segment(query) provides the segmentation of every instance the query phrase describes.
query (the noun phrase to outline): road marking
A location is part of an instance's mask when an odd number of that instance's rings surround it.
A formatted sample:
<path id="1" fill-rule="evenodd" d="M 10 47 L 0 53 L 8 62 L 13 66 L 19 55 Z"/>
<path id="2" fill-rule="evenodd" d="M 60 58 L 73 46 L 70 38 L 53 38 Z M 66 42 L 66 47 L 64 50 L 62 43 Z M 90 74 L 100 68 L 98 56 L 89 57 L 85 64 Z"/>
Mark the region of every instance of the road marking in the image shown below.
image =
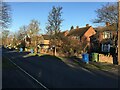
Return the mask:
<path id="1" fill-rule="evenodd" d="M 11 63 L 12 63 L 18 68 L 30 77 L 40 85 L 47 90 L 50 90 L 48 88 L 36 79 L 31 75 L 24 70 L 19 66 L 12 61 L 11 59 L 7 58 Z"/>
<path id="2" fill-rule="evenodd" d="M 89 73 L 91 73 L 91 74 L 96 76 L 94 73 L 86 69 L 81 67 L 81 69 Z"/>

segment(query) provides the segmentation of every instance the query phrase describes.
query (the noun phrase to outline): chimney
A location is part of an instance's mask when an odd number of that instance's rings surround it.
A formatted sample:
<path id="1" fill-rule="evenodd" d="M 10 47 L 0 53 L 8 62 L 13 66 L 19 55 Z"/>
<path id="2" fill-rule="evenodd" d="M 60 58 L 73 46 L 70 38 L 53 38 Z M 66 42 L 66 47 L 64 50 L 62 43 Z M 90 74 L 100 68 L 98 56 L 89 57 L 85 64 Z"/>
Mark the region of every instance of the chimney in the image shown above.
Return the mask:
<path id="1" fill-rule="evenodd" d="M 64 33 L 64 36 L 67 36 L 69 32 L 67 29 Z"/>
<path id="2" fill-rule="evenodd" d="M 110 23 L 108 22 L 106 22 L 106 26 L 110 26 Z"/>
<path id="3" fill-rule="evenodd" d="M 90 24 L 86 24 L 86 27 L 90 26 L 88 25 Z"/>
<path id="4" fill-rule="evenodd" d="M 73 28 L 75 27 L 71 26 L 70 30 L 75 29 Z"/>
<path id="5" fill-rule="evenodd" d="M 76 29 L 80 28 L 78 27 L 80 26 L 76 26 Z"/>

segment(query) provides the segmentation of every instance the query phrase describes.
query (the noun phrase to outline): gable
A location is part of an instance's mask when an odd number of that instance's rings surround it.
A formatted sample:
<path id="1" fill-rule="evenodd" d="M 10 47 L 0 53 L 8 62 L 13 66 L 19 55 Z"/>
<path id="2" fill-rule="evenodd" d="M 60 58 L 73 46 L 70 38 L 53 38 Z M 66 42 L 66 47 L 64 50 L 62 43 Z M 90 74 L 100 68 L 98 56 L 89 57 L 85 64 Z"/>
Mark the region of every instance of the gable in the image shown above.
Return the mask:
<path id="1" fill-rule="evenodd" d="M 50 36 L 48 35 L 42 35 L 44 39 L 45 40 L 49 40 L 50 38 Z"/>
<path id="2" fill-rule="evenodd" d="M 91 36 L 96 34 L 96 32 L 91 26 L 84 34 L 85 37 L 91 37 Z"/>

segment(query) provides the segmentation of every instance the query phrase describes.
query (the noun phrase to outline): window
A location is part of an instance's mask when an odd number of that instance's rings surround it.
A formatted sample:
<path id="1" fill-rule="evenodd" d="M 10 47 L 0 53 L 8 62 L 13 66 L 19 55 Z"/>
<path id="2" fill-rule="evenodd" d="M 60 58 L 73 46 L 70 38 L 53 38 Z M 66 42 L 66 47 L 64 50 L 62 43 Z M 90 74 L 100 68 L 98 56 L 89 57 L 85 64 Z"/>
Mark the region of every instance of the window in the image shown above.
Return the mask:
<path id="1" fill-rule="evenodd" d="M 79 40 L 81 38 L 78 36 L 76 36 L 76 39 Z"/>
<path id="2" fill-rule="evenodd" d="M 110 52 L 110 44 L 102 44 L 102 52 Z"/>
<path id="3" fill-rule="evenodd" d="M 111 38 L 111 32 L 110 31 L 106 31 L 104 32 L 103 33 L 103 39 L 106 39 Z"/>

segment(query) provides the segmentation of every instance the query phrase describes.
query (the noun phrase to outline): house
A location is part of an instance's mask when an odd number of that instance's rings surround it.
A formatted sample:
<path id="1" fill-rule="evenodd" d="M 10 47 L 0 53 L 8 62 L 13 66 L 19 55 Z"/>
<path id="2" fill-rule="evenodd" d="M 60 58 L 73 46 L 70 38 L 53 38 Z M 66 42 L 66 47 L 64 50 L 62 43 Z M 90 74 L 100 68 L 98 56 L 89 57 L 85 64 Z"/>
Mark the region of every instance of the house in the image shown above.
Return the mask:
<path id="1" fill-rule="evenodd" d="M 41 43 L 40 44 L 41 47 L 45 49 L 48 49 L 49 47 L 50 42 L 50 38 L 49 35 L 42 35 L 43 39 Z"/>
<path id="2" fill-rule="evenodd" d="M 90 44 L 91 48 L 91 52 L 107 53 L 109 53 L 112 46 L 113 47 L 117 45 L 117 29 L 116 31 L 117 27 L 115 24 L 111 24 L 111 25 L 107 22 L 106 21 L 106 26 L 102 27 L 99 27 L 95 29 L 97 33 L 96 34 L 91 36 L 90 38 L 91 40 L 90 39 L 91 43 L 90 41 L 91 46 Z"/>
<path id="3" fill-rule="evenodd" d="M 84 27 L 79 28 L 78 25 L 74 30 L 74 28 L 70 30 L 68 34 L 66 35 L 68 36 L 70 40 L 78 40 L 78 43 L 79 41 L 82 45 L 83 47 L 84 45 L 84 52 L 87 48 L 89 52 L 90 48 L 90 37 L 96 34 L 96 32 L 92 26 L 89 26 L 89 24 L 85 24 L 87 25 Z"/>
<path id="4" fill-rule="evenodd" d="M 68 30 L 64 31 L 60 33 L 63 34 L 65 36 L 67 36 L 69 32 Z"/>
<path id="5" fill-rule="evenodd" d="M 31 37 L 28 35 L 24 35 L 26 36 L 22 39 L 25 41 L 25 45 L 26 47 L 30 47 L 31 41 Z"/>

